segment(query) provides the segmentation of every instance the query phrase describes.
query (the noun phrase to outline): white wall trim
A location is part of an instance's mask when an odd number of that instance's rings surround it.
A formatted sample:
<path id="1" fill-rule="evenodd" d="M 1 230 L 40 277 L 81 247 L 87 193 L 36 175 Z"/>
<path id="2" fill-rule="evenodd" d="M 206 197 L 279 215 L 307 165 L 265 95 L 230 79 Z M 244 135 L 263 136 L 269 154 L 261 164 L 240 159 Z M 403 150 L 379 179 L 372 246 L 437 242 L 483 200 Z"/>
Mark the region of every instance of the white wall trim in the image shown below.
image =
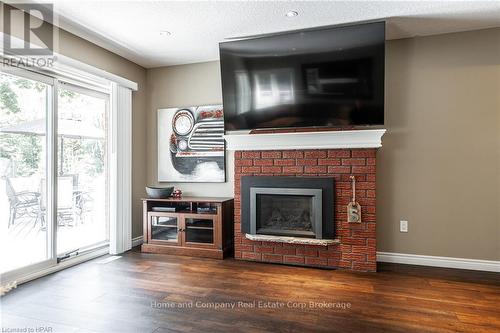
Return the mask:
<path id="1" fill-rule="evenodd" d="M 55 52 L 53 54 L 54 63 L 52 67 L 41 67 L 25 68 L 28 70 L 34 70 L 51 75 L 52 74 L 56 74 L 78 79 L 84 81 L 89 80 L 93 82 L 98 78 L 117 83 L 134 91 L 138 91 L 138 85 L 137 83 L 126 78 L 106 71 L 80 61 Z M 10 38 L 19 42 L 20 43 L 24 43 L 24 41 L 14 36 L 10 36 L 0 31 L 0 53 L 5 57 L 19 59 L 23 59 L 22 56 L 6 54 L 3 49 L 3 40 L 6 38 Z M 33 47 L 37 44 L 30 43 Z M 108 83 L 103 82 L 103 85 Z"/>
<path id="2" fill-rule="evenodd" d="M 137 237 L 136 237 L 132 239 L 132 247 L 135 247 L 143 244 L 143 237 L 142 235 Z"/>
<path id="3" fill-rule="evenodd" d="M 80 73 L 80 77 L 84 77 L 89 73 L 98 77 L 100 77 L 110 81 L 118 83 L 121 86 L 125 87 L 134 91 L 138 91 L 138 84 L 135 82 L 114 74 L 93 66 L 57 53 L 56 54 L 56 61 L 54 64 L 55 69 L 59 72 L 64 73 L 68 72 L 68 68 L 73 69 L 77 69 Z"/>
<path id="4" fill-rule="evenodd" d="M 377 261 L 382 262 L 406 264 L 438 267 L 462 269 L 483 271 L 500 272 L 500 261 L 495 261 L 474 259 L 458 258 L 410 254 L 383 252 L 377 252 Z"/>
<path id="5" fill-rule="evenodd" d="M 227 150 L 284 150 L 307 149 L 340 149 L 363 148 L 378 148 L 382 146 L 381 138 L 387 130 L 383 129 L 374 129 L 372 130 L 352 130 L 340 131 L 306 132 L 277 133 L 255 134 L 249 134 L 231 133 L 224 135 Z"/>

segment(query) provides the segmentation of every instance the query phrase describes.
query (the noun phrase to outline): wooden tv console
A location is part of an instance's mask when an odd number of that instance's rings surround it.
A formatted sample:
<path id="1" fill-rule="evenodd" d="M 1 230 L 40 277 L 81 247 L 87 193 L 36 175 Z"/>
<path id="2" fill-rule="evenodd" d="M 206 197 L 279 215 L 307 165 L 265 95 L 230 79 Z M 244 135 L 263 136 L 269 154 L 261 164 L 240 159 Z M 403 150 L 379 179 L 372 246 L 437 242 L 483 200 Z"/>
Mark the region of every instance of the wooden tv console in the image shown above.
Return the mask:
<path id="1" fill-rule="evenodd" d="M 233 248 L 233 232 L 234 202 L 233 198 L 187 197 L 181 198 L 155 199 L 143 198 L 143 244 L 141 248 L 142 252 L 192 256 L 222 259 L 230 254 Z"/>

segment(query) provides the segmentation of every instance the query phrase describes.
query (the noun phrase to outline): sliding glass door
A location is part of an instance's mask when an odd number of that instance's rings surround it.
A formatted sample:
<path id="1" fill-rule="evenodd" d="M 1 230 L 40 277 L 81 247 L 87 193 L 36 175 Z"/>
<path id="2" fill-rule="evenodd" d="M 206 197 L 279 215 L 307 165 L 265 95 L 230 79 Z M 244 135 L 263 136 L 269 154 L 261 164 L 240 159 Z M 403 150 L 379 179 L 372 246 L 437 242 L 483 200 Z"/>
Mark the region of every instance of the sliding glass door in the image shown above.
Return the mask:
<path id="1" fill-rule="evenodd" d="M 11 71 L 3 69 L 0 73 L 0 251 L 1 255 L 0 268 L 1 279 L 9 280 L 13 277 L 52 266 L 74 254 L 81 253 L 107 244 L 109 239 L 108 199 L 109 195 L 108 174 L 108 123 L 109 95 L 104 87 L 95 87 L 86 83 L 80 84 L 18 69 Z"/>
<path id="2" fill-rule="evenodd" d="M 49 260 L 53 257 L 51 249 L 51 238 L 47 209 L 50 201 L 47 196 L 47 179 L 50 179 L 50 167 L 48 158 L 50 151 L 50 136 L 46 130 L 51 109 L 51 99 L 53 87 L 48 80 L 28 72 L 20 72 L 26 75 L 13 75 L 2 72 L 0 76 L 0 251 L 2 258 L 0 262 L 0 273 L 13 271 Z"/>
<path id="3" fill-rule="evenodd" d="M 60 257 L 106 243 L 109 239 L 108 208 L 108 194 L 107 131 L 107 125 L 109 98 L 106 94 L 74 85 L 61 83 L 58 90 L 58 119 L 57 123 L 58 135 L 58 165 L 57 252 Z"/>

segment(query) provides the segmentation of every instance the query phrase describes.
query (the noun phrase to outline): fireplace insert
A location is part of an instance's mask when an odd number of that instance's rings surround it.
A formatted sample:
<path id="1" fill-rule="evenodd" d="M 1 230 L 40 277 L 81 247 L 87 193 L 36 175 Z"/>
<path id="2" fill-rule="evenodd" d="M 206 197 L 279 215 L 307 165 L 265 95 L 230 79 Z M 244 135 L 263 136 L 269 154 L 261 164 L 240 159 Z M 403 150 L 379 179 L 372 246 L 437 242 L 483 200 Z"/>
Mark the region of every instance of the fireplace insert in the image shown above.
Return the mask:
<path id="1" fill-rule="evenodd" d="M 333 192 L 334 179 L 330 178 L 268 177 L 248 176 L 242 178 L 242 232 L 254 235 L 262 235 L 285 236 L 321 239 L 334 239 L 334 228 L 333 209 L 334 205 Z"/>

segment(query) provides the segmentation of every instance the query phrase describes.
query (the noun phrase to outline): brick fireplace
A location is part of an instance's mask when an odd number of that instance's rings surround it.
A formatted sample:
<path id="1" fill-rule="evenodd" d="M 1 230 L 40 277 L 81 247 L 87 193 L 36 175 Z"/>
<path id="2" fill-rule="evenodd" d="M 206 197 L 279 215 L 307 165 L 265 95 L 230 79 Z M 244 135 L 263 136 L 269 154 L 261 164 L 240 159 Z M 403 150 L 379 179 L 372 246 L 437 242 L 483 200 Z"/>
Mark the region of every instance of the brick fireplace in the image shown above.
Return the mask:
<path id="1" fill-rule="evenodd" d="M 354 270 L 359 271 L 376 271 L 376 265 L 376 151 L 376 147 L 367 149 L 316 149 L 235 151 L 235 258 L 245 260 Z M 335 227 L 335 244 L 321 245 L 299 244 L 249 240 L 241 230 L 241 180 L 243 176 L 330 177 L 334 179 L 334 208 L 332 223 Z M 350 178 L 353 174 L 356 179 L 356 197 L 362 208 L 362 223 L 347 223 L 346 205 L 350 202 L 352 194 Z"/>

